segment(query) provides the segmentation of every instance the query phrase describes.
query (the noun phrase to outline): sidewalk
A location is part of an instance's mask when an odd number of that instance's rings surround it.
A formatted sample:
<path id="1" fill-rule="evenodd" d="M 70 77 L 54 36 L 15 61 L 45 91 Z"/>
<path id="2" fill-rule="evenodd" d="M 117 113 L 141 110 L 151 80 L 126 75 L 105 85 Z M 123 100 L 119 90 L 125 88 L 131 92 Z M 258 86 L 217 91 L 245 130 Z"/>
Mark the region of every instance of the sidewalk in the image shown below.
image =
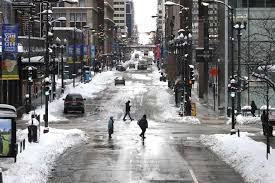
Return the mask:
<path id="1" fill-rule="evenodd" d="M 197 93 L 197 89 L 195 88 L 193 88 L 192 91 L 192 102 L 196 104 L 197 116 L 198 117 L 200 121 L 208 123 L 218 124 L 225 123 L 226 120 L 227 122 L 227 117 L 224 116 L 224 114 L 220 114 L 220 112 L 217 108 L 215 112 L 213 109 L 213 106 L 208 102 L 208 103 L 202 99 L 199 98 Z"/>

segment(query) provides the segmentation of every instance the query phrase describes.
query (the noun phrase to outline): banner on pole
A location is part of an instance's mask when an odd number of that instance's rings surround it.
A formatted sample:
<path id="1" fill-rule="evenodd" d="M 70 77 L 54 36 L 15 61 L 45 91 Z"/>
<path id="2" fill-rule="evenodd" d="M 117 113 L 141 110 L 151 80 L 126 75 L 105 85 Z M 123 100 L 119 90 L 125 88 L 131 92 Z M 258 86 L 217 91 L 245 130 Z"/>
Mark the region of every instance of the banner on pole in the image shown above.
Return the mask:
<path id="1" fill-rule="evenodd" d="M 17 59 L 18 49 L 18 25 L 14 25 L 4 24 L 2 27 L 2 54 L 0 79 L 3 80 L 19 80 L 18 67 Z"/>

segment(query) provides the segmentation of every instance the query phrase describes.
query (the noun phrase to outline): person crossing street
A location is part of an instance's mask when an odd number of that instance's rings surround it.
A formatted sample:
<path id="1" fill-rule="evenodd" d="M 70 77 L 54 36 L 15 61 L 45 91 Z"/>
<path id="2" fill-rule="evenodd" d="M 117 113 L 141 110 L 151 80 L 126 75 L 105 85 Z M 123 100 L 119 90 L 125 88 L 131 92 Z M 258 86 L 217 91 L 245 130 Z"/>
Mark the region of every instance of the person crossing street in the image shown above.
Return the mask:
<path id="1" fill-rule="evenodd" d="M 125 119 L 127 115 L 128 115 L 131 121 L 133 120 L 130 114 L 131 107 L 130 103 L 129 99 L 126 103 L 126 107 L 125 114 L 123 118 L 124 122 L 126 119 Z"/>
<path id="2" fill-rule="evenodd" d="M 146 118 L 146 117 L 145 113 L 142 118 L 138 121 L 138 124 L 142 131 L 140 135 L 140 138 L 141 136 L 144 140 L 146 138 L 145 135 L 146 130 L 148 127 L 148 122 Z"/>

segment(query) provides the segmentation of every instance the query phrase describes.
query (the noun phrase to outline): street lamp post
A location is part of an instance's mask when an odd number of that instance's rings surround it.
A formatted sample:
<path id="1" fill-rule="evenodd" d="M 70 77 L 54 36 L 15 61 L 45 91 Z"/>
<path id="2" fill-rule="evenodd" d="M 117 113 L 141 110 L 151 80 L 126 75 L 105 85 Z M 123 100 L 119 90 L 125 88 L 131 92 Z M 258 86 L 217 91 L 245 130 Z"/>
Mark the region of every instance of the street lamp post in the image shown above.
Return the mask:
<path id="1" fill-rule="evenodd" d="M 187 37 L 183 35 L 186 31 L 184 29 L 180 29 L 178 32 L 179 35 L 178 38 L 180 42 L 179 46 L 181 51 L 180 56 L 180 60 L 185 62 L 183 64 L 181 63 L 181 72 L 182 80 L 183 84 L 182 88 L 183 90 L 181 98 L 181 103 L 185 104 L 186 98 L 187 100 L 187 95 L 185 94 L 187 90 L 186 88 L 186 84 L 187 78 L 186 79 L 187 71 L 187 58 L 188 60 L 187 47 L 185 46 L 189 45 L 187 43 Z M 179 6 L 181 10 L 180 12 L 183 14 L 182 11 L 185 10 L 185 11 L 190 9 L 189 8 L 184 6 L 180 4 L 175 3 L 171 1 L 167 1 L 163 4 L 168 7 L 175 6 Z M 186 112 L 186 108 L 184 106 L 184 112 Z M 182 15 L 181 17 L 181 23 L 182 21 Z M 182 108 L 181 110 L 183 110 Z M 181 25 L 182 27 L 182 24 Z"/>
<path id="2" fill-rule="evenodd" d="M 75 83 L 76 71 L 76 62 L 77 58 L 76 53 L 76 14 L 74 14 L 74 25 L 73 40 L 73 45 L 74 43 L 73 50 L 73 75 L 72 73 L 73 81 L 73 87 L 75 87 Z"/>
<path id="3" fill-rule="evenodd" d="M 65 89 L 64 82 L 64 57 L 63 59 L 64 54 L 64 50 L 66 47 L 67 41 L 68 40 L 64 39 L 61 44 L 60 49 L 61 47 L 61 91 L 63 94 Z"/>
<path id="4" fill-rule="evenodd" d="M 234 104 L 234 102 L 236 94 L 237 87 L 236 86 L 236 82 L 234 78 L 233 77 L 230 81 L 230 85 L 229 83 L 228 87 L 230 90 L 230 95 L 232 99 L 232 103 Z M 236 133 L 235 126 L 235 107 L 236 106 L 232 105 L 232 124 L 231 135 L 232 135 Z"/>
<path id="5" fill-rule="evenodd" d="M 237 33 L 238 49 L 238 66 L 237 71 L 238 81 L 237 79 L 238 84 L 237 99 L 237 111 L 240 115 L 241 111 L 241 62 L 240 64 L 241 60 L 241 39 L 242 33 L 241 35 L 241 30 L 245 30 L 246 28 L 246 22 L 239 22 L 241 21 L 237 22 L 236 23 L 233 27 L 236 31 L 237 29 Z"/>
<path id="6" fill-rule="evenodd" d="M 45 98 L 45 113 L 44 118 L 45 128 L 43 132 L 46 133 L 50 132 L 49 131 L 48 122 L 48 109 L 49 95 L 46 95 L 47 94 L 46 87 L 46 83 L 48 83 L 49 77 L 49 13 L 53 13 L 49 9 L 50 2 L 48 1 L 43 1 L 41 2 L 42 4 L 46 3 L 46 11 L 44 11 L 40 14 L 46 14 L 46 21 L 45 25 L 46 31 L 45 48 L 46 48 L 45 53 L 45 58 L 44 56 L 45 64 L 45 85 L 44 87 L 46 97 Z M 65 2 L 70 4 L 74 4 L 78 3 L 78 1 L 72 0 L 62 0 L 56 2 Z"/>
<path id="7" fill-rule="evenodd" d="M 52 79 L 53 83 L 52 81 L 52 100 L 54 100 L 56 95 L 56 82 L 55 73 L 56 75 L 55 71 L 56 63 L 56 59 L 55 61 L 56 55 L 57 46 L 58 45 L 54 44 L 52 46 L 52 65 L 51 69 Z"/>

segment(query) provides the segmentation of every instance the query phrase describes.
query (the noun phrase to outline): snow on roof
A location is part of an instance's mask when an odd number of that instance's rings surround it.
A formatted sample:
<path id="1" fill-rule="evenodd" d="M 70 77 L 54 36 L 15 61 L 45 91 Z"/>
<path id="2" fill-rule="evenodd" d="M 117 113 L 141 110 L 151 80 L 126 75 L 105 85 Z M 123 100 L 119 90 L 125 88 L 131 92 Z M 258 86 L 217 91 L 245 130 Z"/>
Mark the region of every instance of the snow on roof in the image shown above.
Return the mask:
<path id="1" fill-rule="evenodd" d="M 17 117 L 16 110 L 17 109 L 13 106 L 6 104 L 0 104 L 0 117 L 8 117 L 13 118 Z"/>
<path id="2" fill-rule="evenodd" d="M 76 30 L 78 32 L 83 32 L 81 30 L 76 28 L 75 30 L 75 27 L 53 27 L 53 30 L 59 31 L 57 30 L 64 31 L 72 31 Z"/>

